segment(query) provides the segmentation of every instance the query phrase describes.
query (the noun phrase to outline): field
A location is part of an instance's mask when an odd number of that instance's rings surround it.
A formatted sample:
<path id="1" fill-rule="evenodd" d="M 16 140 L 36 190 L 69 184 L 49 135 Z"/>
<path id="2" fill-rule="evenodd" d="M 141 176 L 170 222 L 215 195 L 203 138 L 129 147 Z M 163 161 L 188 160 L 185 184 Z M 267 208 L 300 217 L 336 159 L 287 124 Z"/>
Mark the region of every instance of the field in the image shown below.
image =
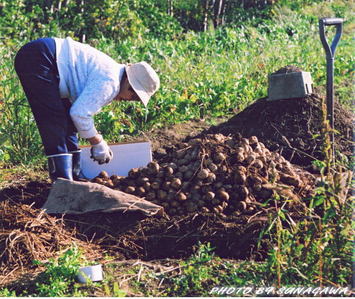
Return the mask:
<path id="1" fill-rule="evenodd" d="M 120 31 L 107 31 L 108 38 L 100 37 L 94 29 L 106 20 L 103 14 L 87 34 L 88 42 L 119 61 L 150 61 L 161 76 L 162 87 L 146 109 L 139 104 L 112 104 L 95 117 L 96 125 L 108 142 L 131 141 L 144 138 L 151 140 L 154 162 L 141 169 L 132 169 L 126 178 L 98 176 L 94 182 L 141 197 L 164 207 L 166 215 L 146 217 L 139 213 L 94 213 L 81 215 L 51 216 L 40 211 L 51 189 L 39 136 L 12 65 L 13 57 L 20 46 L 37 34 L 76 35 L 77 31 L 58 27 L 60 23 L 37 23 L 36 28 L 24 28 L 21 23 L 33 15 L 16 13 L 9 4 L 2 7 L 3 23 L 11 14 L 19 14 L 12 26 L 4 26 L 6 36 L 0 50 L 4 62 L 0 67 L 0 284 L 0 296 L 179 296 L 322 295 L 336 294 L 342 296 L 351 294 L 352 263 L 351 192 L 353 142 L 352 137 L 353 54 L 351 1 L 281 1 L 253 12 L 254 18 L 232 21 L 226 26 L 210 26 L 203 32 L 180 27 L 168 17 L 148 6 L 140 5 L 159 20 L 161 27 L 155 28 L 147 18 L 136 18 L 140 10 L 127 9 L 123 24 L 132 37 Z M 319 40 L 317 24 L 318 17 L 335 16 L 345 18 L 343 36 L 338 46 L 335 61 L 335 140 L 336 156 L 332 156 L 329 138 L 332 132 L 325 117 L 325 55 Z M 266 101 L 268 75 L 288 65 L 293 65 L 312 73 L 315 90 L 311 96 L 292 100 Z M 82 285 L 75 281 L 78 266 L 102 263 L 105 275 L 104 281 Z M 176 19 L 178 13 L 182 13 L 183 7 L 176 7 Z"/>

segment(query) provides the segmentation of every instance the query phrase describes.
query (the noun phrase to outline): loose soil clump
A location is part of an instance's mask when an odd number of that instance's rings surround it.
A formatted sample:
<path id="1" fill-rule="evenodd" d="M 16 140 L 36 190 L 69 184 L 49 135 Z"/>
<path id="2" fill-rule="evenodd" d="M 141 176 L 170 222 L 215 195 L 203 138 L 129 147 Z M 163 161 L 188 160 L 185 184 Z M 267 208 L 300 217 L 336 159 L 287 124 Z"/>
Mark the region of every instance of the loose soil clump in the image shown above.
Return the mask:
<path id="1" fill-rule="evenodd" d="M 216 126 L 211 127 L 200 134 L 201 137 L 207 134 L 215 134 L 219 133 L 226 136 L 240 134 L 247 138 L 255 135 L 269 150 L 278 152 L 289 161 L 294 164 L 307 167 L 311 167 L 311 163 L 314 159 L 325 160 L 323 148 L 324 142 L 321 132 L 323 127 L 323 115 L 322 104 L 324 106 L 322 98 L 315 94 L 304 98 L 270 101 L 264 98 L 258 100 L 236 115 L 227 121 Z M 336 150 L 350 157 L 352 153 L 353 123 L 353 117 L 352 113 L 344 109 L 339 103 L 335 103 L 335 128 L 339 133 L 335 135 L 335 140 Z"/>

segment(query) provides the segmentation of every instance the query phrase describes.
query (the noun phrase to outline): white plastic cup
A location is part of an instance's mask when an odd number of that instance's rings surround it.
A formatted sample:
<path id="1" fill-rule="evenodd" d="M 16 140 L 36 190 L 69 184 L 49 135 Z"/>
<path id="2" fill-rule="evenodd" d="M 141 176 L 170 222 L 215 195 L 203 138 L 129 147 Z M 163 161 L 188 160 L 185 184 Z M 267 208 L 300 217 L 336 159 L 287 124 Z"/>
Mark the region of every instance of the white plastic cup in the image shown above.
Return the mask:
<path id="1" fill-rule="evenodd" d="M 98 264 L 98 265 L 83 267 L 79 268 L 79 272 L 77 276 L 79 282 L 82 283 L 86 283 L 89 281 L 95 282 L 96 281 L 102 281 L 103 279 L 103 273 L 101 264 Z"/>

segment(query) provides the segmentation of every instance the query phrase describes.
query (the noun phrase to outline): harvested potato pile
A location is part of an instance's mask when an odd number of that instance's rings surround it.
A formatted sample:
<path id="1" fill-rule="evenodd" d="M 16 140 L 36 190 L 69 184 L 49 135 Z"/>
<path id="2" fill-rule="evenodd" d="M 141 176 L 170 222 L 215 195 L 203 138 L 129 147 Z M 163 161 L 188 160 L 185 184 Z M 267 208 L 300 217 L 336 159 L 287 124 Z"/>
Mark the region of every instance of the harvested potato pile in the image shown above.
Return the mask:
<path id="1" fill-rule="evenodd" d="M 230 214 L 238 215 L 247 213 L 254 213 L 264 206 L 264 202 L 277 195 L 282 198 L 291 200 L 287 203 L 288 207 L 302 206 L 298 198 L 310 195 L 314 181 L 313 176 L 294 166 L 277 153 L 270 152 L 255 136 L 248 138 L 242 138 L 242 136 L 227 137 L 221 134 L 207 135 L 201 139 L 192 139 L 187 143 L 178 144 L 176 148 L 167 149 L 167 153 L 157 162 L 150 162 L 147 167 L 131 169 L 127 177 L 110 176 L 103 172 L 97 177 L 93 181 L 146 199 L 164 207 L 168 215 L 183 215 L 189 212 L 214 212 L 222 216 Z"/>

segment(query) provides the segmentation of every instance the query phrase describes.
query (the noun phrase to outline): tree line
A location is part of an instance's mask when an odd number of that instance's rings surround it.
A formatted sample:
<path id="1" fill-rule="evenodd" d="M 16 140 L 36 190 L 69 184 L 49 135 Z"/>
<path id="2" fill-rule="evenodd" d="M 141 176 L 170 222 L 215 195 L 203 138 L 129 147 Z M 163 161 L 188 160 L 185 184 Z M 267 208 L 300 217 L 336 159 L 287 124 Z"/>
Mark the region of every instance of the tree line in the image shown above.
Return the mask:
<path id="1" fill-rule="evenodd" d="M 60 32 L 75 36 L 82 41 L 93 38 L 118 38 L 135 37 L 146 35 L 161 37 L 170 37 L 177 33 L 189 30 L 203 31 L 225 25 L 239 23 L 255 15 L 263 16 L 271 6 L 278 2 L 278 0 L 124 0 L 0 0 L 0 31 L 2 39 L 25 36 L 29 38 L 39 35 L 55 35 Z"/>

